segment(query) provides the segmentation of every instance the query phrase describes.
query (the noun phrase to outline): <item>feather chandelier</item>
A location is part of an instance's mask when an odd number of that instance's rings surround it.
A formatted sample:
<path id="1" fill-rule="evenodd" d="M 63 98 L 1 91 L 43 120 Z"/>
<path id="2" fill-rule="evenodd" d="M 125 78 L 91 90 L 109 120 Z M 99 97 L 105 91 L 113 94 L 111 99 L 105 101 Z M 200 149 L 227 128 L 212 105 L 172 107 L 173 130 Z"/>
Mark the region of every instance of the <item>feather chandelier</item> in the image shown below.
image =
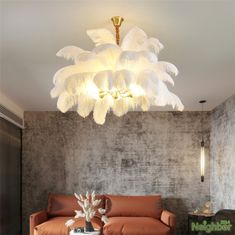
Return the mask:
<path id="1" fill-rule="evenodd" d="M 135 27 L 128 32 L 120 44 L 120 38 L 119 31 L 123 18 L 119 17 L 113 17 L 112 20 L 116 30 L 116 37 L 108 29 L 101 29 L 87 30 L 87 34 L 96 46 L 90 52 L 74 46 L 67 46 L 60 50 L 56 55 L 73 61 L 73 65 L 65 67 L 57 71 L 53 79 L 54 87 L 50 93 L 52 98 L 58 97 L 57 108 L 64 113 L 76 106 L 78 114 L 85 118 L 93 111 L 93 116 L 96 123 L 101 125 L 105 123 L 105 119 L 108 112 L 112 111 L 116 116 L 121 117 L 130 110 L 140 109 L 147 112 L 151 106 L 163 106 L 170 105 L 175 109 L 181 111 L 185 108 L 177 96 L 168 90 L 166 83 L 175 85 L 171 75 L 177 76 L 178 72 L 177 68 L 171 63 L 158 60 L 158 55 L 163 46 L 156 38 L 148 37 L 142 29 Z"/>

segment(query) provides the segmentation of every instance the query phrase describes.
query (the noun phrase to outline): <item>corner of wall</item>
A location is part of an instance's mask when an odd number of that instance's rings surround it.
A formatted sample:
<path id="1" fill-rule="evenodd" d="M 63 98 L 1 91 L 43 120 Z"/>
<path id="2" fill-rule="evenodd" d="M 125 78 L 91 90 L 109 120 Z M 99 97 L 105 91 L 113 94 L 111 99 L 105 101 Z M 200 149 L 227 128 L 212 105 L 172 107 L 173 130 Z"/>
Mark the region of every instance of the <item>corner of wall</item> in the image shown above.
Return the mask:
<path id="1" fill-rule="evenodd" d="M 12 100 L 8 97 L 2 92 L 0 90 L 0 104 L 2 105 L 9 110 L 15 114 L 22 119 L 23 119 L 24 115 L 24 111 L 23 108 L 22 108 Z"/>
<path id="2" fill-rule="evenodd" d="M 233 184 L 235 175 L 235 163 L 234 159 L 235 145 L 234 138 L 235 140 L 235 93 L 221 104 L 216 107 L 211 111 L 210 122 L 211 129 L 210 138 L 210 197 L 216 211 L 222 209 L 235 209 L 235 200 L 232 198 L 235 198 L 235 188 Z"/>

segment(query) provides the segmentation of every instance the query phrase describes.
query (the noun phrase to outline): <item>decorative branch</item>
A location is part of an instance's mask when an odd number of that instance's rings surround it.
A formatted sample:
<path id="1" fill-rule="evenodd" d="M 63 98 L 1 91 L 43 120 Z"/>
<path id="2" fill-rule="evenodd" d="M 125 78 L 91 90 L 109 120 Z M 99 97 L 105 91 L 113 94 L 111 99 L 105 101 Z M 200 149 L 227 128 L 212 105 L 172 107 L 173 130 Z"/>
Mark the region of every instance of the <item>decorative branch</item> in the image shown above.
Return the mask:
<path id="1" fill-rule="evenodd" d="M 68 220 L 65 224 L 67 227 L 71 229 L 72 225 L 74 224 L 76 219 L 81 218 L 86 218 L 84 219 L 88 222 L 92 222 L 91 221 L 97 212 L 97 211 L 102 215 L 101 219 L 105 224 L 108 223 L 108 218 L 104 215 L 106 211 L 105 209 L 101 208 L 97 208 L 100 203 L 101 203 L 101 199 L 96 199 L 96 196 L 94 191 L 89 195 L 88 191 L 85 196 L 85 198 L 83 195 L 74 193 L 75 197 L 77 198 L 77 202 L 82 209 L 82 211 L 75 210 L 75 214 L 74 219 L 72 219 Z"/>

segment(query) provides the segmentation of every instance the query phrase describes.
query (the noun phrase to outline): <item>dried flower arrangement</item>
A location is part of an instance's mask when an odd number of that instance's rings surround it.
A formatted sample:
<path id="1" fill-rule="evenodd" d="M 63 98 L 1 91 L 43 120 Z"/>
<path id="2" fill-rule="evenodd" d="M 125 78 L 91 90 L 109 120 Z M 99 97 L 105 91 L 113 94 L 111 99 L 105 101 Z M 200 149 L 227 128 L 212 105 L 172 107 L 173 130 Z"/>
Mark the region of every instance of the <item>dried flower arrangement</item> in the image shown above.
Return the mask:
<path id="1" fill-rule="evenodd" d="M 86 196 L 82 196 L 81 194 L 74 194 L 78 201 L 77 201 L 79 205 L 82 209 L 84 211 L 81 211 L 75 210 L 76 215 L 75 215 L 74 219 L 72 219 L 68 220 L 65 224 L 70 230 L 72 226 L 76 221 L 76 219 L 81 218 L 85 218 L 86 226 L 85 225 L 85 230 L 86 232 L 90 232 L 94 231 L 91 221 L 93 219 L 97 212 L 98 212 L 102 215 L 101 219 L 105 224 L 108 223 L 108 219 L 105 215 L 106 210 L 102 208 L 98 208 L 98 207 L 101 202 L 101 200 L 96 198 L 95 192 L 93 191 L 90 195 L 87 191 Z"/>

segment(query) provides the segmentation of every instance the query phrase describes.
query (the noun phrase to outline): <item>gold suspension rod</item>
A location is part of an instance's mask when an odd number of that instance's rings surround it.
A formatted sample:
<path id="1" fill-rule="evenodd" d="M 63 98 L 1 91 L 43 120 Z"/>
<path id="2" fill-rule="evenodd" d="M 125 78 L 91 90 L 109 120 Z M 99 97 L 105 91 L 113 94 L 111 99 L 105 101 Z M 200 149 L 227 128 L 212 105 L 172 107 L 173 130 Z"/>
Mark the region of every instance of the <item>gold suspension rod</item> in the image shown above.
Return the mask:
<path id="1" fill-rule="evenodd" d="M 112 21 L 115 28 L 116 34 L 116 41 L 117 45 L 120 45 L 120 27 L 122 23 L 124 20 L 121 16 L 115 16 L 111 18 Z"/>

